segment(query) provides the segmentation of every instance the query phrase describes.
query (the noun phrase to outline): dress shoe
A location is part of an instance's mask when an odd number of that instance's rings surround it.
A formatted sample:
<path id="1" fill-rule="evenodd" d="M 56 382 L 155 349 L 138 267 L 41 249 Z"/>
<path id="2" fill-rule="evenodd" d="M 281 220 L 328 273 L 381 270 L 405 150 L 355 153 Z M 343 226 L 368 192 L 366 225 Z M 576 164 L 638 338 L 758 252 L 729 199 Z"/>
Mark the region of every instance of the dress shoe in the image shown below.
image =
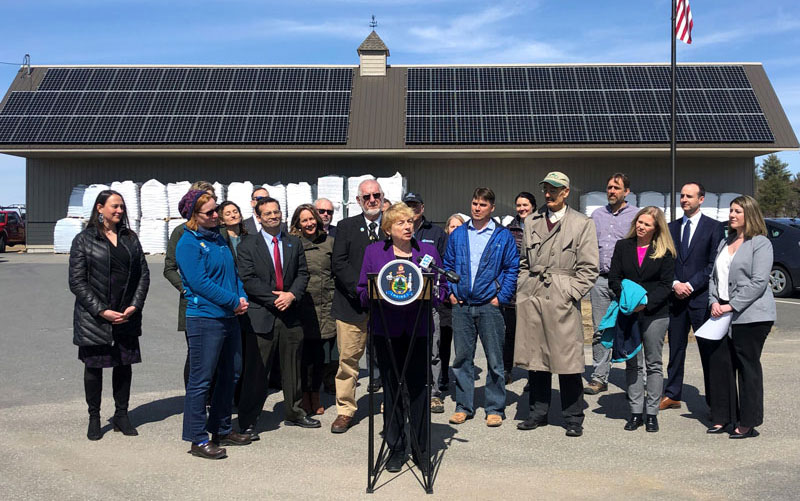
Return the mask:
<path id="1" fill-rule="evenodd" d="M 725 425 L 709 427 L 706 432 L 708 434 L 721 434 L 725 432 L 729 426 L 730 425 L 726 424 Z"/>
<path id="2" fill-rule="evenodd" d="M 489 427 L 499 427 L 502 425 L 503 419 L 500 415 L 495 414 L 491 414 L 487 416 L 486 421 L 486 425 Z"/>
<path id="3" fill-rule="evenodd" d="M 672 399 L 668 397 L 664 396 L 661 400 L 659 406 L 659 410 L 673 409 L 677 409 L 681 408 L 681 402 Z"/>
<path id="4" fill-rule="evenodd" d="M 369 384 L 367 388 L 368 392 L 373 393 L 380 391 L 382 388 L 382 382 L 380 378 L 378 378 L 373 380 L 373 382 Z"/>
<path id="5" fill-rule="evenodd" d="M 569 437 L 580 437 L 583 433 L 583 429 L 581 425 L 573 424 L 567 424 L 565 435 Z"/>
<path id="6" fill-rule="evenodd" d="M 284 424 L 288 426 L 298 426 L 304 428 L 320 428 L 322 424 L 318 420 L 311 418 L 308 416 L 304 416 L 298 419 L 292 420 L 285 420 Z"/>
<path id="7" fill-rule="evenodd" d="M 207 459 L 222 459 L 227 457 L 226 449 L 219 447 L 211 441 L 208 441 L 201 445 L 192 443 L 190 453 L 195 456 Z"/>
<path id="8" fill-rule="evenodd" d="M 472 418 L 472 416 L 468 416 L 466 413 L 462 412 L 456 412 L 450 417 L 449 422 L 451 424 L 462 424 L 467 420 Z"/>
<path id="9" fill-rule="evenodd" d="M 111 421 L 113 425 L 113 430 L 116 432 L 121 432 L 127 436 L 138 436 L 138 432 L 131 424 L 127 414 L 124 415 L 112 417 Z"/>
<path id="10" fill-rule="evenodd" d="M 659 432 L 659 427 L 656 415 L 647 415 L 645 418 L 645 428 L 646 432 Z"/>
<path id="11" fill-rule="evenodd" d="M 386 469 L 388 472 L 395 473 L 400 472 L 402 468 L 406 461 L 406 455 L 405 451 L 401 451 L 397 450 L 392 452 L 386 464 Z"/>
<path id="12" fill-rule="evenodd" d="M 601 392 L 604 392 L 608 390 L 608 384 L 597 381 L 592 381 L 590 384 L 584 387 L 583 392 L 585 394 L 591 395 L 595 395 Z"/>
<path id="13" fill-rule="evenodd" d="M 743 432 L 737 432 L 735 428 L 729 436 L 730 439 L 743 439 L 748 438 L 755 437 L 759 436 L 759 432 L 752 426 L 747 432 L 741 433 Z"/>
<path id="14" fill-rule="evenodd" d="M 242 429 L 241 434 L 248 436 L 249 436 L 251 442 L 257 441 L 261 440 L 259 434 L 255 431 L 255 427 L 256 426 L 252 425 Z"/>
<path id="15" fill-rule="evenodd" d="M 353 416 L 338 415 L 334 421 L 331 426 L 331 433 L 345 433 L 352 425 Z"/>
<path id="16" fill-rule="evenodd" d="M 232 431 L 230 433 L 221 435 L 216 434 L 212 435 L 212 442 L 219 446 L 221 445 L 226 446 L 242 446 L 251 444 L 252 440 L 251 434 L 239 433 Z"/>
<path id="17" fill-rule="evenodd" d="M 444 405 L 441 399 L 441 398 L 436 397 L 432 397 L 431 400 L 431 412 L 434 413 L 444 413 L 445 409 L 444 410 Z"/>
<path id="18" fill-rule="evenodd" d="M 644 424 L 642 414 L 633 414 L 629 419 L 625 425 L 623 430 L 630 431 L 634 431 L 640 427 Z"/>
<path id="19" fill-rule="evenodd" d="M 539 420 L 532 418 L 530 418 L 517 424 L 517 429 L 525 431 L 528 430 L 532 430 L 540 427 L 547 426 L 548 422 L 545 420 Z"/>
<path id="20" fill-rule="evenodd" d="M 87 433 L 87 438 L 92 441 L 100 440 L 102 436 L 100 421 L 100 416 L 90 416 L 90 418 Z"/>

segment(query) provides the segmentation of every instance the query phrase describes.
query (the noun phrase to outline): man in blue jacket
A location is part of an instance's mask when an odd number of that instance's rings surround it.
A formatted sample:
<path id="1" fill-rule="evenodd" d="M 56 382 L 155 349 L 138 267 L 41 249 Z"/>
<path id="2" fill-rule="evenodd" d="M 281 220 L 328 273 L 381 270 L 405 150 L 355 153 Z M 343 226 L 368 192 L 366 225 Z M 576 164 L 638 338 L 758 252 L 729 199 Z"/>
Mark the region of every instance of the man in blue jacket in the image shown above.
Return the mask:
<path id="1" fill-rule="evenodd" d="M 456 411 L 448 421 L 453 424 L 461 424 L 474 416 L 474 358 L 478 335 L 481 339 L 488 366 L 485 387 L 485 409 L 487 426 L 494 427 L 500 426 L 504 418 L 505 400 L 503 353 L 505 327 L 501 306 L 510 302 L 516 288 L 516 282 L 519 265 L 519 255 L 514 238 L 509 230 L 497 224 L 490 217 L 495 208 L 495 194 L 490 188 L 477 188 L 473 193 L 471 205 L 471 220 L 450 233 L 444 258 L 444 268 L 460 275 L 461 279 L 458 284 L 454 284 L 449 298 L 453 306 L 452 318 L 455 355 L 453 369 L 456 381 Z"/>

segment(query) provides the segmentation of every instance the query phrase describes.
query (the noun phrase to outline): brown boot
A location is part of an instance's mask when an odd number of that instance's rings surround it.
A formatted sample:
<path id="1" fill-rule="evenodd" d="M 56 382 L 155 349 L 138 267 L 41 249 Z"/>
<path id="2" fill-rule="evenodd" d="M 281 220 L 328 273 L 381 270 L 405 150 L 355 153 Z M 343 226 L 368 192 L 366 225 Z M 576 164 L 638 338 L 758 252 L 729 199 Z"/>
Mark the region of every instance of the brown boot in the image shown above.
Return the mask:
<path id="1" fill-rule="evenodd" d="M 321 405 L 320 398 L 320 392 L 310 392 L 310 407 L 314 414 L 319 415 L 324 414 L 325 408 Z"/>
<path id="2" fill-rule="evenodd" d="M 308 415 L 312 414 L 311 392 L 303 392 L 302 398 L 301 407 L 306 413 Z"/>

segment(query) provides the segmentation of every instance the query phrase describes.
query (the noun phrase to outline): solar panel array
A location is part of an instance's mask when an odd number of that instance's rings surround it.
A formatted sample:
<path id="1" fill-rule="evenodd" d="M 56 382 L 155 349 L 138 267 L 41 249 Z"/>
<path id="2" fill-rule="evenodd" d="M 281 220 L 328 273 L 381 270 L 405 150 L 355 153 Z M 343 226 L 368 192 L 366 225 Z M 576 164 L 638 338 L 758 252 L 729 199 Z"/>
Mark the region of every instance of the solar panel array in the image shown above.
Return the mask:
<path id="1" fill-rule="evenodd" d="M 407 80 L 406 144 L 543 143 L 648 143 L 669 141 L 671 92 L 669 66 L 580 66 L 409 68 Z M 676 75 L 678 89 L 676 127 L 677 141 L 705 143 L 724 142 L 774 142 L 774 137 L 742 66 L 732 65 L 679 66 Z"/>
<path id="2" fill-rule="evenodd" d="M 12 93 L 0 112 L 0 143 L 153 144 L 162 143 L 203 144 L 257 143 L 264 144 L 343 144 L 347 142 L 353 70 L 348 68 L 52 68 L 47 71 L 37 91 Z"/>

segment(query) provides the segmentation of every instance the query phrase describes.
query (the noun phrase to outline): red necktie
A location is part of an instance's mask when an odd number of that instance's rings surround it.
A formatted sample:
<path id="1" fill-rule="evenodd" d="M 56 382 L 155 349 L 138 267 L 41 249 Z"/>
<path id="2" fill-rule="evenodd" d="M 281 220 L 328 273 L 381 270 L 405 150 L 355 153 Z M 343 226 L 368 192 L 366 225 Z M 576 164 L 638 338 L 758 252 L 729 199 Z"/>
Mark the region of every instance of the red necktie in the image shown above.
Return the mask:
<path id="1" fill-rule="evenodd" d="M 273 238 L 273 248 L 274 262 L 275 272 L 276 290 L 283 291 L 283 276 L 282 269 L 280 252 L 279 241 L 275 235 Z"/>

